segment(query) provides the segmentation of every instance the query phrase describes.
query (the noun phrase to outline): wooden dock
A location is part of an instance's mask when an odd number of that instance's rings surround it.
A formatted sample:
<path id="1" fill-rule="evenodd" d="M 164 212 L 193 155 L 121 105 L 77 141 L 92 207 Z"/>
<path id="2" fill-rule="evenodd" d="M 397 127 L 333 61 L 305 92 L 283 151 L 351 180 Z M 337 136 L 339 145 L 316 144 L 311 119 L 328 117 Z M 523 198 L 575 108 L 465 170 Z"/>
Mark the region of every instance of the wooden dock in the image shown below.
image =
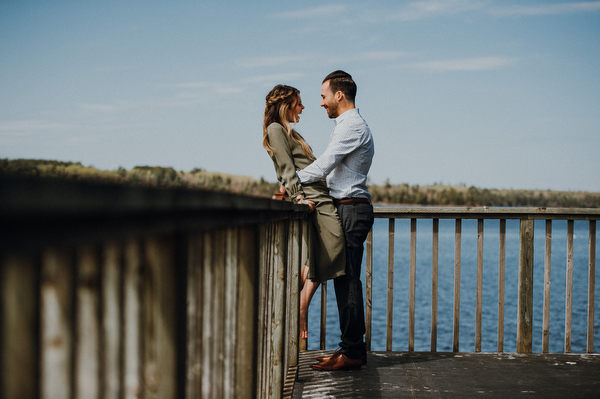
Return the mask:
<path id="1" fill-rule="evenodd" d="M 368 363 L 359 370 L 327 372 L 316 371 L 309 367 L 315 357 L 331 351 L 303 351 L 301 355 L 293 390 L 286 396 L 292 399 L 309 398 L 468 398 L 476 397 L 487 398 L 595 398 L 600 397 L 600 354 L 543 354 L 426 352 L 369 352 Z"/>
<path id="2" fill-rule="evenodd" d="M 596 255 L 598 209 L 468 208 L 375 208 L 376 217 L 389 219 L 388 246 L 388 280 L 386 352 L 370 352 L 367 367 L 351 372 L 315 372 L 308 366 L 320 352 L 304 352 L 298 335 L 300 272 L 309 239 L 307 207 L 283 201 L 198 190 L 168 189 L 61 180 L 0 177 L 0 300 L 0 398 L 138 397 L 151 398 L 306 398 L 499 397 L 600 397 L 600 355 L 594 354 Z M 556 220 L 567 220 L 567 265 L 557 270 L 566 274 L 564 354 L 533 354 L 533 220 L 545 220 L 544 304 L 535 308 L 543 313 L 542 352 L 548 352 L 552 223 Z M 437 352 L 439 219 L 454 219 L 454 251 L 453 352 Z M 395 219 L 410 219 L 410 256 L 407 352 L 392 352 Z M 483 251 L 484 220 L 499 219 L 498 304 L 498 353 L 481 354 L 483 316 L 497 305 L 483 302 Z M 517 354 L 504 353 L 505 253 L 519 250 L 518 286 Z M 477 287 L 460 291 L 462 219 L 477 219 Z M 417 257 L 417 219 L 431 219 L 432 258 L 430 291 L 417 293 Z M 431 353 L 414 353 L 416 298 L 431 294 Z M 459 353 L 460 297 L 475 299 L 475 353 Z M 373 245 L 383 245 L 370 235 L 366 245 L 366 345 L 371 348 Z M 571 355 L 572 313 L 587 314 L 587 354 Z M 589 224 L 588 261 L 574 261 L 574 221 Z M 519 245 L 507 248 L 507 219 L 520 219 Z M 587 300 L 573 300 L 573 276 L 587 276 Z M 321 311 L 321 348 L 325 350 L 326 314 Z M 326 288 L 322 287 L 321 308 L 325 309 Z"/>

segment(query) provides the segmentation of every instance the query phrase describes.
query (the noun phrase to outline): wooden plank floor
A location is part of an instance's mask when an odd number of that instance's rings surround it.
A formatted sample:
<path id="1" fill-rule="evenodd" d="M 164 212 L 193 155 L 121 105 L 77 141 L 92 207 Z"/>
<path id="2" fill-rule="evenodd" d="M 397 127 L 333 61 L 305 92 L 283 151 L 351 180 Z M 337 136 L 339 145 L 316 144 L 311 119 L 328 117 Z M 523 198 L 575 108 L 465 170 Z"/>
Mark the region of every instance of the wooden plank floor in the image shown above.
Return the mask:
<path id="1" fill-rule="evenodd" d="M 316 371 L 309 367 L 315 357 L 332 351 L 302 351 L 293 391 L 287 393 L 292 399 L 307 398 L 467 398 L 475 397 L 488 398 L 600 398 L 600 354 L 575 354 L 454 353 L 392 352 L 373 352 L 368 354 L 368 364 L 359 370 L 327 372 Z"/>

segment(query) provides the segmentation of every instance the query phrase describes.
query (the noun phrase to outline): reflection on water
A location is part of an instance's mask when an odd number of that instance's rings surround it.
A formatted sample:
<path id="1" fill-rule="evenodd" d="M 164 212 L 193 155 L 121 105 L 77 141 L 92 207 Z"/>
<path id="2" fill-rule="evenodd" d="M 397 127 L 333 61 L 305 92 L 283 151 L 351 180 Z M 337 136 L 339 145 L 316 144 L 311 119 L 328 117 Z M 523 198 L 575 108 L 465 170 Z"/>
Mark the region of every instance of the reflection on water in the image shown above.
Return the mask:
<path id="1" fill-rule="evenodd" d="M 499 235 L 499 220 L 485 220 L 484 229 L 482 344 L 482 352 L 497 352 Z M 475 323 L 477 236 L 477 220 L 462 220 L 460 324 L 460 351 L 473 352 L 475 347 Z M 440 220 L 438 275 L 438 351 L 452 351 L 454 269 L 454 244 L 455 220 Z M 432 220 L 419 220 L 417 226 L 417 267 L 415 318 L 415 351 L 430 351 L 432 227 Z M 408 318 L 410 219 L 397 219 L 395 228 L 394 271 L 393 351 L 404 351 L 408 350 Z M 572 335 L 571 351 L 575 353 L 585 352 L 587 339 L 587 311 L 589 248 L 589 223 L 585 221 L 574 221 L 574 252 Z M 552 225 L 551 290 L 550 321 L 550 352 L 564 352 L 567 230 L 567 221 L 554 221 Z M 372 342 L 371 349 L 375 351 L 385 350 L 386 336 L 388 219 L 376 219 L 374 229 Z M 506 227 L 505 309 L 504 316 L 504 352 L 516 352 L 517 296 L 519 241 L 519 220 L 507 220 Z M 535 221 L 534 246 L 534 297 L 533 352 L 542 352 L 543 287 L 545 242 L 545 220 Z M 339 341 L 339 331 L 333 284 L 329 281 L 327 311 L 327 349 L 336 349 Z M 312 301 L 309 312 L 309 349 L 319 349 L 319 322 L 320 290 Z M 600 315 L 596 311 L 595 320 L 594 353 L 600 353 Z M 595 293 L 595 308 L 600 310 L 600 282 L 596 276 Z M 596 244 L 596 259 L 600 257 L 600 246 Z M 365 261 L 363 261 L 363 290 Z"/>

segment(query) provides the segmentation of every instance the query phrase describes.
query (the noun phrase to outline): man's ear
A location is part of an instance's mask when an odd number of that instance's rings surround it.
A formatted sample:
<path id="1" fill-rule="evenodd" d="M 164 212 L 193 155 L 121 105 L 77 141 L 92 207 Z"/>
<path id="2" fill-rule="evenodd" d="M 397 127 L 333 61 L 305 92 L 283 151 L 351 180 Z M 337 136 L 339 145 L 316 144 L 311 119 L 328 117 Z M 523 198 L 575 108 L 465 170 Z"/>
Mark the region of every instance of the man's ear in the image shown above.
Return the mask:
<path id="1" fill-rule="evenodd" d="M 343 92 L 340 90 L 335 93 L 335 98 L 338 102 L 341 101 L 344 96 Z"/>

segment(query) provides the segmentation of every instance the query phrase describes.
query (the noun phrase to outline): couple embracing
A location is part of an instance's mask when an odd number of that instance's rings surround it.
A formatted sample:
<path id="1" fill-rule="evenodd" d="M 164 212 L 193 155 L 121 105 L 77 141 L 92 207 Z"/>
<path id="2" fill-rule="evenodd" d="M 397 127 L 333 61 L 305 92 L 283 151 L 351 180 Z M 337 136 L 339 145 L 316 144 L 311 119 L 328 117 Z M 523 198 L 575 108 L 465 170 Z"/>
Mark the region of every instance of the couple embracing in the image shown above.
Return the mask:
<path id="1" fill-rule="evenodd" d="M 307 338 L 307 317 L 310 300 L 321 282 L 333 279 L 339 315 L 341 338 L 340 347 L 332 356 L 317 358 L 318 362 L 310 366 L 317 370 L 339 370 L 360 368 L 366 361 L 364 302 L 360 277 L 364 243 L 373 223 L 373 209 L 366 183 L 374 152 L 374 146 L 370 129 L 355 107 L 356 85 L 351 76 L 343 71 L 334 71 L 323 80 L 321 91 L 321 105 L 327 112 L 329 118 L 335 120 L 335 126 L 325 152 L 316 159 L 311 148 L 294 128 L 304 107 L 298 90 L 290 86 L 278 85 L 267 95 L 263 131 L 263 145 L 273 160 L 277 177 L 292 201 L 309 205 L 309 225 L 313 228 L 306 263 L 302 270 L 302 285 L 300 312 L 300 338 Z"/>

